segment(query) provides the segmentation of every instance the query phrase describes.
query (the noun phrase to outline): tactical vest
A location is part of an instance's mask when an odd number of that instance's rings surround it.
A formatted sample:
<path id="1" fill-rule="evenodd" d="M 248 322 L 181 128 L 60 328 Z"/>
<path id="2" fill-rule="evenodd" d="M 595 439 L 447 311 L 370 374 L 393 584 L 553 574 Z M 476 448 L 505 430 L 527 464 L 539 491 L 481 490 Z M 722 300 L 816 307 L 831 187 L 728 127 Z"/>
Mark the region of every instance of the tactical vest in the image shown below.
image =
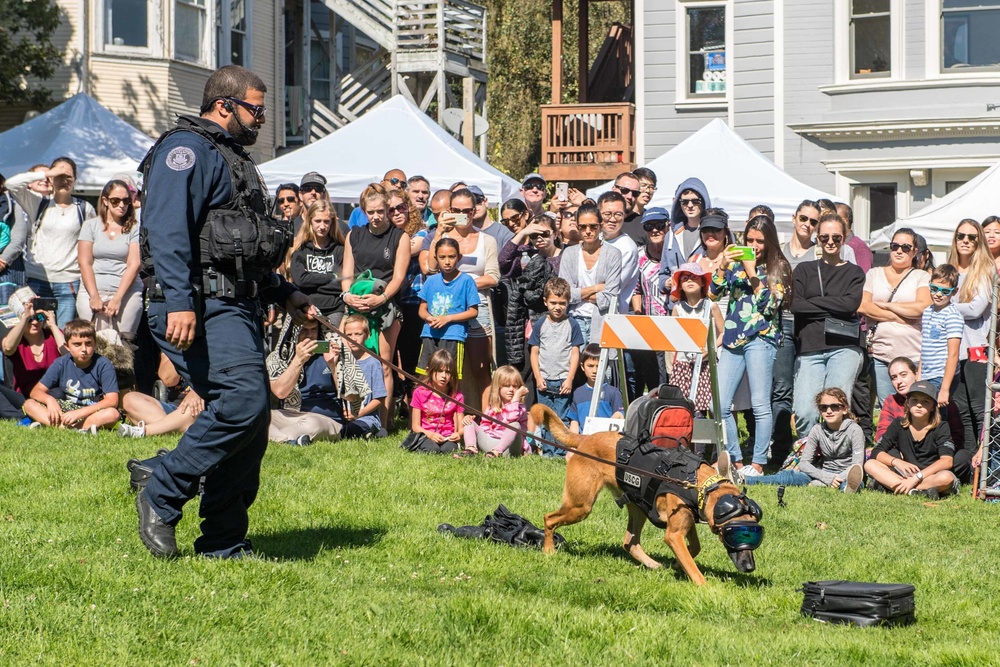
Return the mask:
<path id="1" fill-rule="evenodd" d="M 697 484 L 697 471 L 703 461 L 699 455 L 683 447 L 667 449 L 658 446 L 648 441 L 642 442 L 625 433 L 619 439 L 617 445 L 617 464 L 630 466 L 658 475 Z M 689 488 L 616 467 L 616 480 L 624 493 L 623 500 L 640 508 L 654 525 L 664 529 L 667 523 L 662 520 L 656 507 L 656 498 L 669 492 L 679 497 L 698 515 L 698 493 L 696 488 Z"/>
<path id="2" fill-rule="evenodd" d="M 193 132 L 209 141 L 226 162 L 231 178 L 232 196 L 226 204 L 208 212 L 192 248 L 197 264 L 195 268 L 196 279 L 203 278 L 209 269 L 229 277 L 238 285 L 253 285 L 256 293 L 256 286 L 270 278 L 270 274 L 284 259 L 292 238 L 291 222 L 274 219 L 270 214 L 272 207 L 263 181 L 252 159 L 240 145 L 219 136 L 217 124 L 198 117 L 180 116 L 176 127 L 163 134 L 149 151 L 140 165 L 145 187 L 149 185 L 148 177 L 155 151 L 166 138 L 177 132 Z M 140 228 L 140 245 L 144 272 L 152 274 L 153 268 L 145 225 Z"/>

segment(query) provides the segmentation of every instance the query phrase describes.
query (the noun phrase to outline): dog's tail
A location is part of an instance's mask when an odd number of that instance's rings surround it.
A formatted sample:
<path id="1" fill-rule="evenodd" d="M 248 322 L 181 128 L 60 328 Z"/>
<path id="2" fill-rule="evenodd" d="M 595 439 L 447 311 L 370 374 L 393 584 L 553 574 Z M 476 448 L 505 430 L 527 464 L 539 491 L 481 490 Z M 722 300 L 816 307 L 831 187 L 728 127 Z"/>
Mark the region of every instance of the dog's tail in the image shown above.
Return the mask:
<path id="1" fill-rule="evenodd" d="M 530 413 L 535 424 L 544 426 L 555 438 L 559 443 L 576 448 L 585 440 L 584 436 L 570 432 L 563 422 L 553 410 L 547 406 L 539 403 L 532 406 Z"/>

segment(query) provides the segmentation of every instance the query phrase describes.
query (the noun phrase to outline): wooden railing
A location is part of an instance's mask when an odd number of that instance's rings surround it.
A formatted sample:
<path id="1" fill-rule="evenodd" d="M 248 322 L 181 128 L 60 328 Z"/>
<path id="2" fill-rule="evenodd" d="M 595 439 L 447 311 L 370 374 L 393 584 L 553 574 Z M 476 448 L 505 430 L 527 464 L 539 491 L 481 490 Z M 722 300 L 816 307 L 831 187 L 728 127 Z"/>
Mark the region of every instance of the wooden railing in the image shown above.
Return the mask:
<path id="1" fill-rule="evenodd" d="M 396 40 L 399 50 L 436 50 L 443 47 L 446 51 L 463 55 L 475 60 L 485 61 L 486 41 L 486 11 L 484 7 L 462 0 L 427 0 L 414 2 L 401 0 L 396 5 Z"/>
<path id="2" fill-rule="evenodd" d="M 547 180 L 603 180 L 613 178 L 622 172 L 635 168 L 635 122 L 634 105 L 630 103 L 603 104 L 542 105 L 542 150 L 541 173 Z"/>

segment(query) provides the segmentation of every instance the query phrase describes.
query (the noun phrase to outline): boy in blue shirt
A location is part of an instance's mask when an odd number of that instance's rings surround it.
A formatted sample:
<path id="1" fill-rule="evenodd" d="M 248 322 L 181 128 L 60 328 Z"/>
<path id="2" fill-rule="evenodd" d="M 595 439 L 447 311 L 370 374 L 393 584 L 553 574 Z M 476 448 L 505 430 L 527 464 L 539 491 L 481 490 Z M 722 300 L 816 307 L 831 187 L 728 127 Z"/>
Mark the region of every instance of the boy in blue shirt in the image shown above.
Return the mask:
<path id="1" fill-rule="evenodd" d="M 575 433 L 581 433 L 583 424 L 590 413 L 591 404 L 597 377 L 601 347 L 597 344 L 591 343 L 586 346 L 581 355 L 581 366 L 586 378 L 586 383 L 575 390 L 567 416 L 570 421 L 570 430 Z M 620 391 L 607 383 L 602 383 L 599 396 L 596 417 L 618 419 L 624 418 L 624 406 Z"/>
<path id="2" fill-rule="evenodd" d="M 922 314 L 921 343 L 921 359 L 918 369 L 919 379 L 931 382 L 938 390 L 938 402 L 941 407 L 948 405 L 951 385 L 958 368 L 961 342 L 964 334 L 965 320 L 956 307 L 951 302 L 952 296 L 957 288 L 959 275 L 957 269 L 949 264 L 943 264 L 933 271 L 929 287 L 932 303 Z"/>
<path id="3" fill-rule="evenodd" d="M 119 391 L 117 377 L 113 366 L 107 358 L 95 353 L 96 332 L 92 323 L 76 318 L 66 324 L 64 331 L 68 353 L 56 360 L 30 392 L 30 400 L 26 401 L 23 409 L 26 415 L 39 424 L 58 427 L 72 428 L 95 434 L 98 428 L 111 428 L 119 420 L 118 405 Z"/>

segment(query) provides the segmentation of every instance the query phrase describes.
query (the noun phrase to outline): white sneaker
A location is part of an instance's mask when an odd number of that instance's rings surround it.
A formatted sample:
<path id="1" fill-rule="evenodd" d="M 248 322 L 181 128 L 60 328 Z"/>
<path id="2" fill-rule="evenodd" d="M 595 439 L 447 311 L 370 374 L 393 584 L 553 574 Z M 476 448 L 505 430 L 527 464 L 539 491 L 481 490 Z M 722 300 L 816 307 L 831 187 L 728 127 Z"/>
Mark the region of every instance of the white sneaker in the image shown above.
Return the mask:
<path id="1" fill-rule="evenodd" d="M 145 426 L 144 421 L 140 421 L 137 425 L 133 426 L 123 422 L 119 424 L 117 432 L 120 437 L 140 438 L 145 437 Z"/>
<path id="2" fill-rule="evenodd" d="M 92 426 L 88 428 L 83 428 L 79 429 L 79 433 L 90 435 L 97 435 L 98 431 L 98 427 L 96 425 L 92 425 Z"/>
<path id="3" fill-rule="evenodd" d="M 739 472 L 743 478 L 763 476 L 763 473 L 758 471 L 751 465 L 748 466 L 745 466 L 739 469 L 738 473 Z"/>

